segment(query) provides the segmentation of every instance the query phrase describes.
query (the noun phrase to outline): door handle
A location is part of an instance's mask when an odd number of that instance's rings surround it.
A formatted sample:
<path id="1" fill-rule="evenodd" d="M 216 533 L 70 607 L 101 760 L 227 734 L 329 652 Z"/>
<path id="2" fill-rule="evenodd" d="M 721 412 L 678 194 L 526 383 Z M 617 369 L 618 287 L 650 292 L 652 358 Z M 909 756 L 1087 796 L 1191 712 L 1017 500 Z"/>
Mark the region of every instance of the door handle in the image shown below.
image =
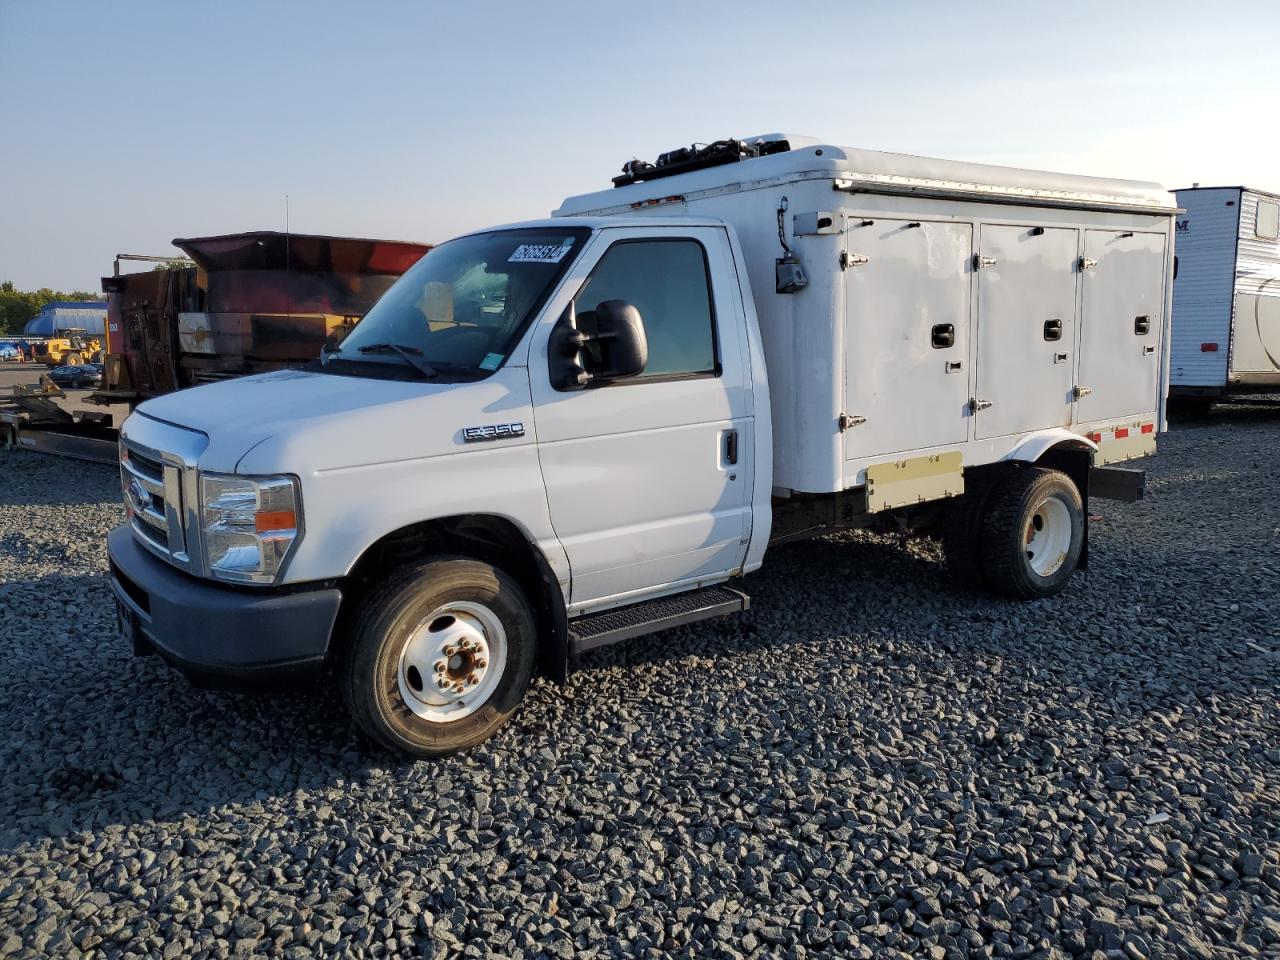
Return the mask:
<path id="1" fill-rule="evenodd" d="M 947 323 L 945 324 L 937 324 L 932 327 L 931 335 L 932 347 L 936 349 L 944 349 L 952 347 L 955 342 L 955 330 L 953 324 Z"/>
<path id="2" fill-rule="evenodd" d="M 1043 337 L 1045 341 L 1057 341 L 1061 339 L 1063 327 L 1061 319 L 1052 319 L 1045 321 L 1043 327 Z"/>
<path id="3" fill-rule="evenodd" d="M 1147 315 L 1140 315 L 1135 317 L 1134 326 L 1134 333 L 1139 336 L 1143 336 L 1149 333 L 1150 329 L 1150 317 Z"/>
<path id="4" fill-rule="evenodd" d="M 725 431 L 723 451 L 725 465 L 732 466 L 737 464 L 738 460 L 738 430 L 731 430 Z"/>

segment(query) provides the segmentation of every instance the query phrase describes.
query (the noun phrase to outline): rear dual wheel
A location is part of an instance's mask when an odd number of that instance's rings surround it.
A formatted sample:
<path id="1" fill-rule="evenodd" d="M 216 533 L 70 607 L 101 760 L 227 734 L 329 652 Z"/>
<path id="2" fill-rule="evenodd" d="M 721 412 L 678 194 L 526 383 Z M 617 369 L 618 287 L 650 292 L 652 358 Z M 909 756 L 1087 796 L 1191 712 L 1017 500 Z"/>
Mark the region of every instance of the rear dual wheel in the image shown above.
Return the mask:
<path id="1" fill-rule="evenodd" d="M 534 666 L 535 629 L 529 605 L 520 587 L 505 573 L 485 563 L 461 558 L 435 560 L 396 574 L 368 596 L 356 618 L 354 633 L 339 677 L 348 710 L 362 731 L 383 746 L 416 757 L 432 757 L 471 747 L 489 738 L 514 712 L 528 687 Z"/>
<path id="2" fill-rule="evenodd" d="M 967 494 L 953 507 L 943 530 L 944 550 L 949 567 L 958 580 L 972 586 L 983 584 L 1004 595 L 1028 599 L 1052 596 L 1062 591 L 1077 566 L 1083 549 L 1086 518 L 1079 490 L 1064 472 L 1040 467 L 1027 467 L 1016 470 L 986 490 Z"/>

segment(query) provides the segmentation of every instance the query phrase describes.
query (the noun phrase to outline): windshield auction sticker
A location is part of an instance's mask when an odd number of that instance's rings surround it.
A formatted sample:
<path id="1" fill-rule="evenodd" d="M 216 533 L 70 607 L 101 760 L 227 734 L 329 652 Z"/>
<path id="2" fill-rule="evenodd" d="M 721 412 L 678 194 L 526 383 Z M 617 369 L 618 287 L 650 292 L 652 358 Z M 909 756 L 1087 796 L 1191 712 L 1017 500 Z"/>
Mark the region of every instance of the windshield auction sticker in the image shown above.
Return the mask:
<path id="1" fill-rule="evenodd" d="M 523 244 L 518 247 L 507 260 L 512 263 L 520 262 L 531 263 L 559 263 L 568 253 L 574 242 L 574 237 L 567 237 L 559 245 L 551 244 Z"/>

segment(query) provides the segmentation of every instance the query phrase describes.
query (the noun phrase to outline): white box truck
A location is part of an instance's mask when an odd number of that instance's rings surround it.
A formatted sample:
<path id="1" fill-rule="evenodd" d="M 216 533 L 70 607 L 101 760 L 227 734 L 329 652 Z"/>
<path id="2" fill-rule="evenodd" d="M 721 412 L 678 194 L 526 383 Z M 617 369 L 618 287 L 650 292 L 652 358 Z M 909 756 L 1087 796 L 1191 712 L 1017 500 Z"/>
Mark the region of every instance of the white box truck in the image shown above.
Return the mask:
<path id="1" fill-rule="evenodd" d="M 1176 219 L 1177 268 L 1174 289 L 1169 402 L 1189 412 L 1204 411 L 1212 402 L 1236 395 L 1280 391 L 1280 195 L 1240 186 L 1196 187 L 1174 191 L 1181 211 Z"/>
<path id="2" fill-rule="evenodd" d="M 575 652 L 747 607 L 740 578 L 761 566 L 769 546 L 846 527 L 870 527 L 941 536 L 948 565 L 959 579 L 1015 597 L 1053 596 L 1087 558 L 1088 497 L 1138 498 L 1144 474 L 1110 464 L 1151 453 L 1163 421 L 1174 208 L 1162 187 L 869 152 L 776 135 L 674 151 L 653 164 L 628 163 L 613 189 L 568 199 L 552 219 L 479 231 L 438 246 L 396 283 L 352 332 L 309 366 L 174 393 L 144 403 L 124 425 L 119 449 L 128 520 L 108 536 L 112 580 L 122 622 L 138 653 L 159 653 L 197 682 L 242 685 L 334 672 L 357 725 L 386 746 L 422 757 L 468 746 L 487 738 L 514 712 L 535 670 L 562 680 Z"/>

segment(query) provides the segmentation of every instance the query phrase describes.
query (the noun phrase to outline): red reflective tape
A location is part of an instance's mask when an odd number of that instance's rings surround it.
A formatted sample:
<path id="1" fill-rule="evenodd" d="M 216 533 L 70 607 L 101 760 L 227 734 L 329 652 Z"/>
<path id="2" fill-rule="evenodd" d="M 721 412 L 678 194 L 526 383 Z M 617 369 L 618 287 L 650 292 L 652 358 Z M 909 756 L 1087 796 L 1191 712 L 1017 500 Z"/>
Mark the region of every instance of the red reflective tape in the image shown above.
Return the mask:
<path id="1" fill-rule="evenodd" d="M 1154 429 L 1154 424 L 1149 423 L 1141 425 L 1140 432 L 1143 434 L 1148 434 L 1153 433 Z"/>
<path id="2" fill-rule="evenodd" d="M 1117 439 L 1127 438 L 1129 434 L 1128 428 L 1116 428 L 1114 431 L 1114 437 Z"/>
<path id="3" fill-rule="evenodd" d="M 1216 342 L 1207 342 L 1200 345 L 1201 352 L 1212 353 L 1218 352 L 1219 347 Z"/>
<path id="4" fill-rule="evenodd" d="M 1101 441 L 1103 435 L 1099 432 L 1093 432 L 1085 435 L 1087 438 L 1096 443 Z"/>

